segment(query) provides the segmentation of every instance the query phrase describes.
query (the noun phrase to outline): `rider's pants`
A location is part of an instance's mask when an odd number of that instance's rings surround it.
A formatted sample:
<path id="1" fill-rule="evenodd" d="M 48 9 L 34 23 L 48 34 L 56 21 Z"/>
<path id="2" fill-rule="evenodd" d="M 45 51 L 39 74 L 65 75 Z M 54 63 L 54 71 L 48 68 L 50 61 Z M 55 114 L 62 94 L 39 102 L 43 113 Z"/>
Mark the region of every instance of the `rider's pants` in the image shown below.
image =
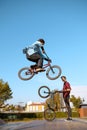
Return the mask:
<path id="1" fill-rule="evenodd" d="M 70 99 L 70 95 L 69 95 L 65 97 L 64 96 L 64 100 L 67 110 L 68 116 L 69 117 L 67 118 L 72 117 L 72 113 L 69 100 Z"/>
<path id="2" fill-rule="evenodd" d="M 42 68 L 43 64 L 43 59 L 40 54 L 36 53 L 30 56 L 28 55 L 26 55 L 27 59 L 33 62 L 36 62 L 38 68 Z"/>

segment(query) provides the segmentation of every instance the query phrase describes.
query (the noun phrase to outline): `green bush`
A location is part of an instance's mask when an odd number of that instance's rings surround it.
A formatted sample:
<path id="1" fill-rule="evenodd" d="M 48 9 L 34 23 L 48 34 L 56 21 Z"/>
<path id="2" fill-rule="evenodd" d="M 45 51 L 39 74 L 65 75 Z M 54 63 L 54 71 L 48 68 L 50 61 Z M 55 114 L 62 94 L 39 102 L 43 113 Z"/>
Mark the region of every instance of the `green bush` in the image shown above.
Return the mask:
<path id="1" fill-rule="evenodd" d="M 26 120 L 30 119 L 28 120 L 35 119 L 43 119 L 44 117 L 44 116 L 43 112 L 40 112 L 36 113 L 0 113 L 0 115 L 2 119 L 10 121 L 11 120 L 12 121 L 19 120 L 23 120 L 28 119 Z M 67 117 L 67 113 L 65 112 L 56 112 L 56 118 L 63 118 Z M 79 113 L 77 112 L 73 112 L 72 115 L 72 117 L 79 117 Z"/>
<path id="2" fill-rule="evenodd" d="M 67 117 L 67 112 L 56 112 L 56 118 L 63 118 Z M 79 113 L 75 112 L 72 112 L 72 117 L 79 117 Z"/>
<path id="3" fill-rule="evenodd" d="M 64 112 L 56 112 L 56 118 L 62 118 L 67 117 L 67 114 Z"/>
<path id="4" fill-rule="evenodd" d="M 36 112 L 36 117 L 39 118 L 43 118 L 43 112 L 38 112 L 37 114 Z"/>

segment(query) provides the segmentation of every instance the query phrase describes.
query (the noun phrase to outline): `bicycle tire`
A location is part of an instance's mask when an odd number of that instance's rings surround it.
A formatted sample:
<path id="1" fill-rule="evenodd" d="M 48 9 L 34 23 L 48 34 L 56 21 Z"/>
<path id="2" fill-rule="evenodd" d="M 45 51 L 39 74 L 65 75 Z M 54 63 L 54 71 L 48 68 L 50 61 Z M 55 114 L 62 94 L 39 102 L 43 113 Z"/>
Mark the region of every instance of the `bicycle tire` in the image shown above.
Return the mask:
<path id="1" fill-rule="evenodd" d="M 52 109 L 47 108 L 46 110 L 45 108 L 44 114 L 44 118 L 48 121 L 53 121 L 55 119 L 56 115 L 54 110 Z"/>
<path id="2" fill-rule="evenodd" d="M 50 91 L 49 87 L 45 86 L 41 86 L 38 90 L 38 93 L 41 98 L 45 98 L 49 97 L 50 93 Z M 48 93 L 43 93 L 46 92 Z"/>
<path id="3" fill-rule="evenodd" d="M 25 68 L 21 68 L 18 73 L 18 77 L 22 80 L 30 80 L 34 75 L 34 73 L 32 73 L 29 71 L 29 67 L 23 67 Z M 26 75 L 26 72 L 30 73 Z M 23 72 L 23 76 L 22 74 Z M 25 73 L 24 74 L 24 72 L 25 72 Z M 25 77 L 24 78 L 24 76 L 25 76 Z"/>
<path id="4" fill-rule="evenodd" d="M 59 67 L 61 66 L 54 65 L 53 67 L 52 65 L 50 69 L 49 67 L 46 72 L 46 74 L 47 78 L 51 80 L 55 80 L 55 79 L 59 78 L 62 72 L 61 68 Z M 54 73 L 52 72 L 51 68 L 53 69 Z M 51 74 L 50 75 L 50 73 L 51 73 Z"/>

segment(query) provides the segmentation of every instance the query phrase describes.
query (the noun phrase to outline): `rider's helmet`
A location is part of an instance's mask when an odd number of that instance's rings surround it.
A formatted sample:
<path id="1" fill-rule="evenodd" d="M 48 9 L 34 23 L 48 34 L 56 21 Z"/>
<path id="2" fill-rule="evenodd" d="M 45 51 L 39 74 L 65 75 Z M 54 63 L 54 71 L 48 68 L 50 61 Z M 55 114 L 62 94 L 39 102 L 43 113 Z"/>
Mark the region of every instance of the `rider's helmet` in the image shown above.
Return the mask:
<path id="1" fill-rule="evenodd" d="M 42 44 L 46 44 L 45 43 L 44 39 L 38 39 L 38 42 L 39 40 Z"/>

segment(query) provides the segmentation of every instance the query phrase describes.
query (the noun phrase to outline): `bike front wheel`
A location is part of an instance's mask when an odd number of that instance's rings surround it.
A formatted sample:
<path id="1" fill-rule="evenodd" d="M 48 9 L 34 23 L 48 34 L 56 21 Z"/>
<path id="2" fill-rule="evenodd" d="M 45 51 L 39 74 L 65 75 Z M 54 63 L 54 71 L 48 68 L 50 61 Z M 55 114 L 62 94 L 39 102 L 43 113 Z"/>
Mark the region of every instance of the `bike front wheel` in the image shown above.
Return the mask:
<path id="1" fill-rule="evenodd" d="M 55 80 L 55 79 L 59 78 L 60 74 L 61 76 L 62 71 L 60 67 L 61 66 L 53 65 L 55 66 L 51 66 L 51 67 L 47 69 L 46 74 L 47 78 L 51 80 Z"/>
<path id="2" fill-rule="evenodd" d="M 51 121 L 55 119 L 56 115 L 54 110 L 52 109 L 46 108 L 48 109 L 45 109 L 44 113 L 44 117 L 47 121 Z"/>
<path id="3" fill-rule="evenodd" d="M 38 90 L 38 92 L 39 96 L 43 98 L 47 98 L 50 94 L 50 89 L 46 86 L 41 86 Z"/>
<path id="4" fill-rule="evenodd" d="M 30 80 L 34 75 L 34 73 L 31 73 L 29 69 L 29 67 L 25 67 L 21 69 L 20 69 L 18 73 L 18 77 L 22 80 Z"/>

